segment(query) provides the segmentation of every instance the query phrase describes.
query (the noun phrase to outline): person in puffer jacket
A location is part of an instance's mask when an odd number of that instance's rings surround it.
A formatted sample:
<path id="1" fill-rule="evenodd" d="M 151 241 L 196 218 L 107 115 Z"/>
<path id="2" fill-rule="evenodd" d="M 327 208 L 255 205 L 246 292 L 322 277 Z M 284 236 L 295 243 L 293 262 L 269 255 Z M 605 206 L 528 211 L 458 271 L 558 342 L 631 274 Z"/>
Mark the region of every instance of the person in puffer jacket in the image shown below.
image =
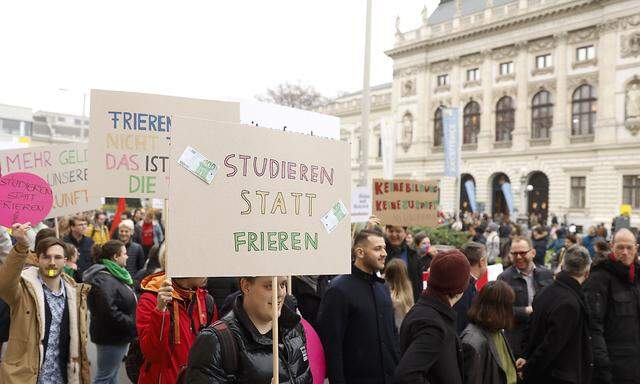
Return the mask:
<path id="1" fill-rule="evenodd" d="M 223 350 L 230 350 L 221 345 L 218 331 L 212 326 L 207 327 L 197 337 L 189 356 L 189 362 L 186 374 L 186 382 L 193 384 L 227 383 L 242 384 L 268 384 L 272 382 L 273 370 L 272 337 L 272 277 L 242 277 L 240 281 L 241 295 L 237 297 L 232 310 L 221 320 L 232 334 L 238 356 L 223 356 Z M 286 278 L 278 277 L 279 339 L 279 383 L 311 384 L 313 380 L 309 364 L 305 334 L 299 316 L 283 304 L 286 294 Z M 225 370 L 225 360 L 235 358 L 237 362 L 236 371 L 230 372 Z"/>

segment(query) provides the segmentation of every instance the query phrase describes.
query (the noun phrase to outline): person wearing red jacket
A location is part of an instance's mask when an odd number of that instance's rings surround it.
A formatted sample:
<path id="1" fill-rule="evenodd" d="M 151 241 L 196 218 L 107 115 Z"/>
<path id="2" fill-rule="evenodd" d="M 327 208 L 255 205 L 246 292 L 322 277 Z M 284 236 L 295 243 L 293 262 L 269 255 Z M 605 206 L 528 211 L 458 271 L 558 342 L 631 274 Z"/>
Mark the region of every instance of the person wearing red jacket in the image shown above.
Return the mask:
<path id="1" fill-rule="evenodd" d="M 136 318 L 136 324 L 140 348 L 144 357 L 144 361 L 140 369 L 138 384 L 174 384 L 183 368 L 187 367 L 189 351 L 199 331 L 218 319 L 218 314 L 212 299 L 202 287 L 206 284 L 206 278 L 168 278 L 163 271 L 148 276 L 140 283 L 143 291 L 138 303 Z M 214 308 L 209 314 L 208 308 Z"/>

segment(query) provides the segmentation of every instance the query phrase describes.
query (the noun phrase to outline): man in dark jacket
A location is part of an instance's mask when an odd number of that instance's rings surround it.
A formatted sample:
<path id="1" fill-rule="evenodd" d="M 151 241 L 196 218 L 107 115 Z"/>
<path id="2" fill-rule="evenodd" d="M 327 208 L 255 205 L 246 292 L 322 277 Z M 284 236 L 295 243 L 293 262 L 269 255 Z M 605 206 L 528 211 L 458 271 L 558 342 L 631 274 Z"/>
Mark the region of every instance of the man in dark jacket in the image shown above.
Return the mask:
<path id="1" fill-rule="evenodd" d="M 527 383 L 591 383 L 593 360 L 587 305 L 581 286 L 588 277 L 591 261 L 588 250 L 580 246 L 571 246 L 566 252 L 563 260 L 562 271 L 556 275 L 556 281 L 534 298 L 528 346 L 524 358 L 517 361 L 518 367 L 525 363 L 523 371 L 524 379 Z"/>
<path id="2" fill-rule="evenodd" d="M 469 285 L 462 297 L 453 307 L 457 314 L 456 325 L 457 334 L 460 335 L 469 323 L 467 313 L 471 306 L 473 300 L 477 294 L 476 283 L 479 278 L 487 271 L 487 262 L 486 247 L 482 244 L 474 242 L 468 242 L 462 246 L 461 251 L 466 257 L 470 264 L 470 278 Z"/>
<path id="3" fill-rule="evenodd" d="M 408 269 L 409 277 L 411 281 L 414 296 L 414 300 L 416 302 L 422 290 L 422 271 L 420 270 L 418 257 L 415 250 L 407 246 L 405 241 L 407 234 L 407 227 L 387 225 L 386 228 L 386 250 L 387 256 L 385 264 L 387 263 L 395 258 L 401 258 L 406 264 Z"/>
<path id="4" fill-rule="evenodd" d="M 550 285 L 553 281 L 553 275 L 551 271 L 542 266 L 535 265 L 533 261 L 535 254 L 531 241 L 528 237 L 516 236 L 511 240 L 510 255 L 512 265 L 499 275 L 498 279 L 502 280 L 509 284 L 516 294 L 516 298 L 514 304 L 514 313 L 515 323 L 513 329 L 507 332 L 507 336 L 516 358 L 521 357 L 525 349 L 524 340 L 529 322 L 529 319 L 533 311 L 532 304 L 535 295 L 544 287 Z"/>
<path id="5" fill-rule="evenodd" d="M 379 384 L 390 384 L 399 359 L 399 354 L 393 307 L 389 289 L 375 273 L 383 270 L 386 256 L 385 243 L 382 233 L 375 230 L 362 230 L 355 237 L 351 255 L 355 258 L 351 275 L 343 275 L 333 279 L 321 304 L 318 319 L 318 331 L 324 347 L 327 364 L 327 376 L 332 384 L 356 383 Z"/>
<path id="6" fill-rule="evenodd" d="M 605 383 L 640 383 L 640 349 L 638 345 L 640 338 L 640 282 L 639 278 L 640 266 L 637 261 L 637 246 L 633 234 L 627 229 L 621 229 L 615 234 L 612 245 L 613 254 L 593 267 L 591 274 L 584 287 L 590 313 L 595 365 L 593 384 Z"/>
<path id="7" fill-rule="evenodd" d="M 134 241 L 133 242 L 132 236 L 134 229 L 132 220 L 124 220 L 118 225 L 119 240 L 123 242 L 127 250 L 128 260 L 127 258 L 126 268 L 131 276 L 135 276 L 139 270 L 141 270 L 145 266 L 146 258 L 142 246 Z"/>
<path id="8" fill-rule="evenodd" d="M 465 383 L 462 348 L 455 327 L 456 312 L 451 308 L 462 296 L 469 282 L 470 265 L 465 256 L 459 250 L 451 250 L 436 255 L 431 265 L 431 271 L 426 289 L 415 306 L 409 311 L 402 324 L 400 335 L 400 342 L 402 357 L 395 372 L 394 383 L 399 384 L 419 383 L 440 384 L 460 384 Z"/>
<path id="9" fill-rule="evenodd" d="M 78 251 L 79 257 L 78 256 L 77 267 L 78 267 L 77 274 L 81 277 L 85 270 L 93 264 L 92 257 L 92 248 L 94 244 L 93 240 L 89 237 L 85 236 L 84 233 L 87 227 L 87 220 L 81 216 L 77 215 L 70 218 L 69 221 L 70 233 L 63 238 L 64 242 L 74 245 Z"/>

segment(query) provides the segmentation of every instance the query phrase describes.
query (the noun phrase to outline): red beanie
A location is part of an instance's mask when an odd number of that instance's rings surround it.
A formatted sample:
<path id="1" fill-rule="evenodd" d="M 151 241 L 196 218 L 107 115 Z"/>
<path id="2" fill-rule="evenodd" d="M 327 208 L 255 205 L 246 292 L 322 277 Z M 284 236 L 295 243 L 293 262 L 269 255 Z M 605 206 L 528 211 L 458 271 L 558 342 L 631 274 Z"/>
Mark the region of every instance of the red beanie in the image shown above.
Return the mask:
<path id="1" fill-rule="evenodd" d="M 454 249 L 437 254 L 430 265 L 430 272 L 427 284 L 428 289 L 441 293 L 451 295 L 462 293 L 467 289 L 470 278 L 470 265 L 468 260 L 464 254 L 458 250 Z"/>

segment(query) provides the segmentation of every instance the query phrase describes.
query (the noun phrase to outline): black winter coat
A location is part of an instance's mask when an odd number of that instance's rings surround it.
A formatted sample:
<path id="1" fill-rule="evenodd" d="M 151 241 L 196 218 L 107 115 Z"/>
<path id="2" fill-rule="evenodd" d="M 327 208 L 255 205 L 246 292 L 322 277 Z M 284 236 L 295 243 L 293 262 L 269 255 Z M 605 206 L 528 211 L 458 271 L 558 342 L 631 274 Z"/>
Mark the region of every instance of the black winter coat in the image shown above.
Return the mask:
<path id="1" fill-rule="evenodd" d="M 92 254 L 92 250 L 94 242 L 91 238 L 83 235 L 80 241 L 76 240 L 71 233 L 70 233 L 63 238 L 64 243 L 69 243 L 75 246 L 78 251 L 78 261 L 77 259 L 78 275 L 81 277 L 88 268 L 93 265 Z M 78 282 L 82 282 L 80 279 Z"/>
<path id="2" fill-rule="evenodd" d="M 128 343 L 135 339 L 136 335 L 135 317 L 137 304 L 137 298 L 132 288 L 116 278 L 101 264 L 95 264 L 86 271 L 83 276 L 84 281 L 92 286 L 89 292 L 87 304 L 90 311 L 90 333 L 91 339 L 95 344 L 106 345 L 120 345 Z"/>
<path id="3" fill-rule="evenodd" d="M 222 306 L 225 302 L 228 296 L 239 290 L 239 279 L 236 277 L 208 277 L 207 282 L 206 289 L 213 298 L 215 302 L 218 306 L 220 311 L 222 310 Z M 220 316 L 223 317 L 233 308 L 233 302 L 232 302 L 228 311 L 220 312 Z"/>
<path id="4" fill-rule="evenodd" d="M 525 382 L 530 383 L 572 383 L 579 384 L 591 382 L 593 366 L 593 358 L 587 306 L 580 284 L 564 271 L 558 274 L 554 283 L 540 292 L 536 297 L 533 303 L 534 311 L 531 318 L 528 347 L 524 357 L 528 360 L 524 370 Z"/>
<path id="5" fill-rule="evenodd" d="M 456 331 L 459 336 L 465 329 L 469 323 L 467 313 L 471 307 L 472 301 L 477 295 L 476 282 L 478 281 L 472 276 L 470 276 L 469 284 L 466 291 L 464 292 L 462 298 L 452 307 L 457 314 L 456 321 Z"/>
<path id="6" fill-rule="evenodd" d="M 463 352 L 465 379 L 467 384 L 507 384 L 506 370 L 500 357 L 497 347 L 494 343 L 490 333 L 485 329 L 473 324 L 469 324 L 463 332 L 461 338 Z M 515 368 L 515 359 L 507 341 L 507 347 L 510 357 L 510 364 Z M 506 336 L 504 331 L 499 332 L 506 342 Z"/>
<path id="7" fill-rule="evenodd" d="M 529 298 L 527 284 L 524 278 L 514 266 L 511 266 L 498 276 L 498 279 L 504 281 L 511 286 L 516 295 L 514 306 L 514 328 L 506 333 L 511 347 L 516 358 L 520 358 L 526 349 L 526 335 L 528 331 L 529 321 L 529 317 L 526 313 L 526 308 L 529 302 Z M 536 293 L 540 292 L 541 289 L 552 284 L 553 280 L 553 273 L 548 269 L 542 266 L 536 265 L 533 275 L 534 284 Z"/>
<path id="8" fill-rule="evenodd" d="M 8 305 L 4 301 L 0 300 L 0 343 L 8 341 L 10 324 L 10 309 Z"/>
<path id="9" fill-rule="evenodd" d="M 423 289 L 422 275 L 423 269 L 421 268 L 428 267 L 425 262 L 428 260 L 420 261 L 415 250 L 410 248 L 403 242 L 402 247 L 395 247 L 390 244 L 389 240 L 385 239 L 387 245 L 386 248 L 387 256 L 385 261 L 385 265 L 395 258 L 401 258 L 402 253 L 406 251 L 407 255 L 408 269 L 409 278 L 410 278 L 414 296 L 414 301 L 417 301 Z"/>
<path id="10" fill-rule="evenodd" d="M 621 263 L 606 259 L 591 268 L 590 278 L 584 283 L 584 290 L 590 312 L 591 328 L 595 364 L 594 383 L 640 383 L 640 282 L 638 278 L 640 270 L 640 265 L 636 263 L 634 279 L 631 283 L 629 269 Z"/>
<path id="11" fill-rule="evenodd" d="M 321 302 L 328 287 L 329 283 L 329 276 L 306 276 L 304 279 L 293 275 L 292 282 L 292 295 L 296 298 L 299 311 L 303 318 L 308 321 L 313 328 L 317 330 L 317 318 Z M 313 279 L 316 283 L 315 290 L 306 280 L 309 279 Z"/>
<path id="12" fill-rule="evenodd" d="M 141 245 L 133 241 L 129 241 L 129 243 L 125 245 L 127 252 L 128 258 L 126 264 L 126 268 L 132 277 L 137 275 L 138 271 L 144 268 L 146 260 L 145 254 L 143 249 Z"/>
<path id="13" fill-rule="evenodd" d="M 407 314 L 402 324 L 400 332 L 400 345 L 402 357 L 395 372 L 394 383 L 399 384 L 411 383 L 446 384 L 464 384 L 463 361 L 461 344 L 456 331 L 456 313 L 452 308 L 435 298 L 426 296 L 421 296 L 416 304 Z"/>
<path id="14" fill-rule="evenodd" d="M 242 306 L 242 296 L 238 296 L 232 310 L 221 320 L 226 323 L 233 334 L 238 351 L 238 372 L 225 372 L 223 368 L 222 349 L 220 341 L 212 326 L 205 328 L 197 337 L 190 351 L 188 366 L 186 374 L 186 382 L 192 384 L 270 384 L 273 374 L 273 360 L 271 331 L 264 335 L 260 334 L 249 318 Z M 313 380 L 310 369 L 306 347 L 306 337 L 299 317 L 286 306 L 283 305 L 279 319 L 279 375 L 280 383 L 303 384 L 311 384 Z"/>
<path id="15" fill-rule="evenodd" d="M 357 383 L 376 384 L 391 383 L 399 358 L 397 330 L 395 326 L 394 311 L 389 290 L 383 280 L 374 275 L 369 275 L 353 265 L 351 275 L 342 275 L 332 280 L 321 304 L 318 320 L 318 331 L 324 348 L 327 365 L 327 374 L 331 384 Z"/>

